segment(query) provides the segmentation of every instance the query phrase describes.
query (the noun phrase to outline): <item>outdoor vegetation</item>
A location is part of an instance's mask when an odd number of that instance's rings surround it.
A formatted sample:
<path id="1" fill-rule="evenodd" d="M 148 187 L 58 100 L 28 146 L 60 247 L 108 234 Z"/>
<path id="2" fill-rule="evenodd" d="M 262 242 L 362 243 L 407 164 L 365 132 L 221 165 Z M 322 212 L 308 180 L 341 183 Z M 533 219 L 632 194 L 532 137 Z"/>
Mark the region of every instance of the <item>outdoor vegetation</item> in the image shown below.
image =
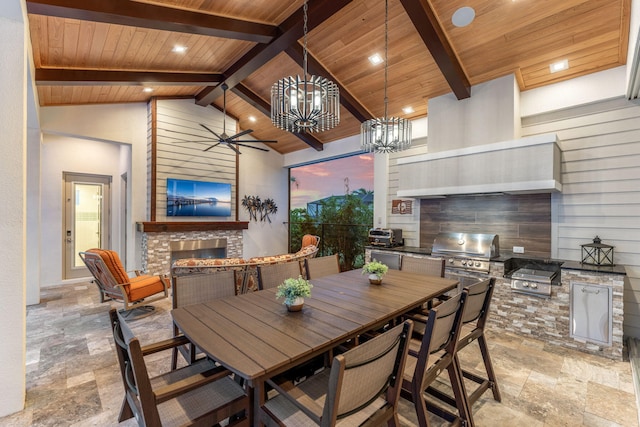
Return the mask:
<path id="1" fill-rule="evenodd" d="M 363 189 L 359 189 L 342 196 L 332 196 L 309 204 L 308 208 L 298 208 L 290 211 L 290 230 L 291 248 L 293 252 L 299 249 L 303 234 L 311 234 L 321 236 L 319 256 L 338 254 L 342 271 L 363 267 L 365 247 L 368 243 L 368 232 L 373 224 L 373 204 L 367 201 L 372 199 L 373 192 Z"/>

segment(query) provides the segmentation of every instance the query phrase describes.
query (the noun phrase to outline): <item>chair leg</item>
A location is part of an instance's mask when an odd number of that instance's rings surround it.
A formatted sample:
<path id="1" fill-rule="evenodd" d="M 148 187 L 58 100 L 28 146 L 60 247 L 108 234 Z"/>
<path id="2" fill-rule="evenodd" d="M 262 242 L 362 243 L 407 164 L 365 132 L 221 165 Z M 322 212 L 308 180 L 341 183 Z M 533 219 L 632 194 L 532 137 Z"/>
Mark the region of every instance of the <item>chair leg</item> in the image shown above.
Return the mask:
<path id="1" fill-rule="evenodd" d="M 501 397 L 498 385 L 497 380 L 492 364 L 487 345 L 486 340 L 483 333 L 483 335 L 479 336 L 477 340 L 483 359 L 489 382 L 489 385 L 492 390 L 493 395 L 495 401 L 501 402 Z"/>
<path id="2" fill-rule="evenodd" d="M 472 410 L 469 404 L 464 384 L 462 370 L 457 355 L 455 355 L 451 364 L 447 368 L 456 403 L 459 413 L 464 425 L 468 427 L 473 427 L 474 425 L 472 414 Z"/>

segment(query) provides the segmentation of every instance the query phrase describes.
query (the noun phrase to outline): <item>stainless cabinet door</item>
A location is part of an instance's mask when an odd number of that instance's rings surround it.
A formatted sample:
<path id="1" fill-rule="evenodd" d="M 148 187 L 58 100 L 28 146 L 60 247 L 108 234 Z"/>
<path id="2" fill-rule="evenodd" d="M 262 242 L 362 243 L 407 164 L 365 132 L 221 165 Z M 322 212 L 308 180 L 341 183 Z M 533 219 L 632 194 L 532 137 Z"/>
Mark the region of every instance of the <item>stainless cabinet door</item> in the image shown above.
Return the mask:
<path id="1" fill-rule="evenodd" d="M 611 288 L 606 286 L 571 281 L 570 286 L 571 297 L 570 306 L 570 336 L 577 339 L 590 341 L 596 343 L 610 346 L 612 343 L 612 297 Z"/>

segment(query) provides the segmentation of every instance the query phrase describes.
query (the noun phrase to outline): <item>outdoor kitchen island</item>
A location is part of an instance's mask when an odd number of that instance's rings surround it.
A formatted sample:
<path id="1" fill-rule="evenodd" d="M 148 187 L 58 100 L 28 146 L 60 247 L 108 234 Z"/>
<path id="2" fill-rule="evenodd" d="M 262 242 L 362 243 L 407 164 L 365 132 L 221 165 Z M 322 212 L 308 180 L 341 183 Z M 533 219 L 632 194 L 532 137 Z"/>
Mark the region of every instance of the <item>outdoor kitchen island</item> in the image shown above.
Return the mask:
<path id="1" fill-rule="evenodd" d="M 446 267 L 444 276 L 459 278 L 464 284 L 494 276 L 496 281 L 489 319 L 489 327 L 495 330 L 503 330 L 537 338 L 551 345 L 573 349 L 619 361 L 623 360 L 623 292 L 626 273 L 624 266 L 599 267 L 582 264 L 575 261 L 535 259 L 504 254 L 490 260 L 488 272 L 463 270 Z M 505 265 L 509 267 L 513 259 L 557 264 L 560 270 L 558 283 L 551 286 L 550 297 L 514 291 L 511 287 L 512 281 L 508 270 L 505 278 Z M 406 257 L 433 258 L 430 249 L 421 247 L 390 247 L 368 246 L 366 250 L 366 260 L 370 259 L 372 254 L 383 254 L 393 257 Z"/>

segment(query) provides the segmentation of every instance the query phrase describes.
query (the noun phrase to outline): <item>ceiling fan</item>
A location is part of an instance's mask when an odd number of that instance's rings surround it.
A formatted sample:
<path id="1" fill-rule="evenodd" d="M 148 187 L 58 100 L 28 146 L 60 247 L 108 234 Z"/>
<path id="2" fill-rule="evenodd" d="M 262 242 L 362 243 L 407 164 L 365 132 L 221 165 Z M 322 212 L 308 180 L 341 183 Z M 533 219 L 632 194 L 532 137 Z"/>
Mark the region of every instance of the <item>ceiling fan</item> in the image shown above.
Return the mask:
<path id="1" fill-rule="evenodd" d="M 226 83 L 222 83 L 223 95 L 223 130 L 222 134 L 218 134 L 204 124 L 199 125 L 216 137 L 219 140 L 202 151 L 207 151 L 221 144 L 225 145 L 236 152 L 237 154 L 241 154 L 237 146 L 241 146 L 264 151 L 270 151 L 264 148 L 248 145 L 245 143 L 276 143 L 276 140 L 252 140 L 254 139 L 247 140 L 235 139 L 254 131 L 252 129 L 248 129 L 231 136 L 226 135 L 226 93 L 228 86 Z"/>

